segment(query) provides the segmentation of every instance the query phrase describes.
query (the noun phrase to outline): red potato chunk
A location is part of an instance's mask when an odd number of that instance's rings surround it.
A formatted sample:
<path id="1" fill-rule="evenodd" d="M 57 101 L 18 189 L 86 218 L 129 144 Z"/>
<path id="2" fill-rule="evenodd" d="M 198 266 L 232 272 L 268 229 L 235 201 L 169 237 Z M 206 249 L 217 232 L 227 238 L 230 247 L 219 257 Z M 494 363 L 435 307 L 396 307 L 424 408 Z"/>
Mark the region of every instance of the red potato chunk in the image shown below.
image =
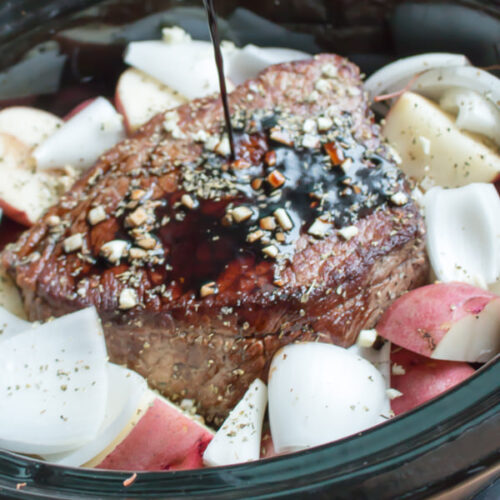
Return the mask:
<path id="1" fill-rule="evenodd" d="M 410 291 L 395 301 L 385 312 L 377 326 L 377 332 L 383 337 L 398 345 L 421 355 L 438 359 L 474 362 L 486 362 L 500 352 L 500 296 L 476 287 L 463 283 L 453 282 L 433 284 Z"/>
<path id="2" fill-rule="evenodd" d="M 391 408 L 396 416 L 404 413 L 434 398 L 455 386 L 473 374 L 474 370 L 468 363 L 460 362 L 437 360 L 424 357 L 394 345 L 391 355 L 392 372 L 391 377 L 391 387 L 401 392 L 402 396 L 392 399 Z"/>
<path id="3" fill-rule="evenodd" d="M 180 93 L 176 92 L 147 74 L 133 68 L 130 68 L 121 75 L 116 88 L 115 101 L 116 108 L 124 117 L 127 130 L 131 134 L 133 133 L 157 114 L 161 112 L 179 106 L 187 101 Z"/>
<path id="4" fill-rule="evenodd" d="M 204 451 L 213 437 L 213 432 L 192 419 L 183 413 L 173 405 L 160 398 L 156 398 L 150 407 L 124 440 L 95 467 L 101 469 L 145 471 L 172 470 L 189 470 L 203 467 L 202 455 Z"/>

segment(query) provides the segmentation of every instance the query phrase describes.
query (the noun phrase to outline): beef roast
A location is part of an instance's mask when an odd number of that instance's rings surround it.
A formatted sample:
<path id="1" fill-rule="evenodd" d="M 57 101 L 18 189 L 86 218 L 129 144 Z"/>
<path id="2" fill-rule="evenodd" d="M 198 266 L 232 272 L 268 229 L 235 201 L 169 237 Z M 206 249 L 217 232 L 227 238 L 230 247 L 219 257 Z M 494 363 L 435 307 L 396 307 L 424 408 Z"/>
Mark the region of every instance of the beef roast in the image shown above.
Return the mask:
<path id="1" fill-rule="evenodd" d="M 160 115 L 102 157 L 52 209 L 3 254 L 3 262 L 21 290 L 30 320 L 42 320 L 94 304 L 102 318 L 111 361 L 129 366 L 148 378 L 150 384 L 172 399 L 192 398 L 208 421 L 218 424 L 257 376 L 265 379 L 270 360 L 279 347 L 297 340 L 315 340 L 350 346 L 361 329 L 373 327 L 383 310 L 399 295 L 425 281 L 428 270 L 424 249 L 422 216 L 408 195 L 408 186 L 389 149 L 381 140 L 360 81 L 358 68 L 337 55 L 320 55 L 311 60 L 273 66 L 235 90 L 229 99 L 236 138 L 237 159 L 231 161 L 219 97 L 199 99 Z"/>

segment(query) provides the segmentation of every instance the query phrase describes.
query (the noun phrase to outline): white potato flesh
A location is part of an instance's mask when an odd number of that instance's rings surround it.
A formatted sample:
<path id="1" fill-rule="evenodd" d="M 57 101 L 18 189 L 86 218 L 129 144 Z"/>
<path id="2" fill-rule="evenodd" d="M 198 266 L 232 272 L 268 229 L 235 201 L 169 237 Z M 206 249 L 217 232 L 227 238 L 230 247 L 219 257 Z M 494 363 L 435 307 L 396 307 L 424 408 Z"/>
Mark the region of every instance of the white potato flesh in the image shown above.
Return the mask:
<path id="1" fill-rule="evenodd" d="M 382 316 L 377 325 L 377 330 L 382 337 L 403 348 L 423 356 L 447 360 L 470 362 L 484 362 L 495 356 L 499 352 L 500 332 L 499 296 L 470 284 L 455 281 L 447 283 L 439 282 L 414 289 L 395 300 Z"/>
<path id="2" fill-rule="evenodd" d="M 232 82 L 238 85 L 251 78 L 255 77 L 262 71 L 271 65 L 283 63 L 292 61 L 308 59 L 312 57 L 310 54 L 300 51 L 290 49 L 270 47 L 263 48 L 250 44 L 234 52 L 229 59 L 227 73 Z"/>
<path id="3" fill-rule="evenodd" d="M 142 71 L 190 99 L 202 97 L 219 92 L 219 83 L 217 69 L 215 63 L 212 43 L 208 42 L 195 40 L 193 41 L 170 44 L 160 41 L 151 41 L 133 42 L 128 45 L 124 58 L 126 63 Z M 234 48 L 230 46 L 222 49 L 223 57 L 227 60 Z"/>
<path id="4" fill-rule="evenodd" d="M 427 249 L 433 271 L 437 279 L 444 282 L 458 281 L 485 288 L 500 278 L 500 198 L 493 184 L 476 183 L 453 189 L 432 188 L 425 195 L 424 200 L 427 235 L 426 237 Z"/>
<path id="5" fill-rule="evenodd" d="M 118 438 L 129 422 L 137 417 L 137 413 L 148 390 L 146 380 L 135 372 L 109 362 L 107 366 L 108 376 L 108 395 L 104 419 L 97 435 L 93 440 L 74 450 L 57 454 L 47 454 L 43 456 L 47 461 L 67 466 L 82 466 L 96 457 L 105 450 L 109 449 L 110 445 Z"/>
<path id="6" fill-rule="evenodd" d="M 341 347 L 320 343 L 305 343 L 291 344 L 278 351 L 272 360 L 268 384 L 269 394 L 269 414 L 272 438 L 277 453 L 296 451 L 334 441 L 359 432 L 381 422 L 388 406 L 385 381 L 381 374 L 371 363 Z"/>
<path id="7" fill-rule="evenodd" d="M 0 132 L 10 134 L 18 139 L 30 148 L 34 148 L 45 140 L 63 125 L 63 120 L 51 113 L 36 108 L 20 106 L 14 106 L 3 109 L 0 113 Z"/>
<path id="8" fill-rule="evenodd" d="M 222 466 L 258 460 L 260 456 L 262 425 L 267 403 L 267 386 L 257 378 L 249 387 L 244 396 L 233 409 L 208 446 L 203 455 L 204 463 L 208 466 Z"/>
<path id="9" fill-rule="evenodd" d="M 85 169 L 93 165 L 102 154 L 126 137 L 123 118 L 105 98 L 98 97 L 73 116 L 53 134 L 32 152 L 38 169 L 47 169 L 61 167 L 69 165 L 79 169 Z"/>
<path id="10" fill-rule="evenodd" d="M 37 172 L 34 167 L 34 163 L 27 146 L 14 137 L 4 133 L 0 133 L 0 205 L 8 216 L 23 224 L 29 225 L 33 223 L 44 213 L 46 209 L 54 204 L 58 199 L 57 184 L 57 177 L 41 172 Z"/>
<path id="11" fill-rule="evenodd" d="M 490 284 L 489 288 L 489 292 L 490 291 L 499 295 L 500 295 L 500 279 L 494 283 Z"/>
<path id="12" fill-rule="evenodd" d="M 483 363 L 488 361 L 500 352 L 500 300 L 493 300 L 484 307 L 480 314 L 471 314 L 454 324 L 438 344 L 430 357 L 442 360 L 459 360 Z"/>
<path id="13" fill-rule="evenodd" d="M 108 379 L 106 367 L 106 348 L 100 322 L 95 309 L 91 308 L 64 316 L 1 341 L 0 350 L 0 447 L 16 452 L 32 454 L 54 453 L 72 449 L 96 437 L 103 422 L 108 392 Z"/>
<path id="14" fill-rule="evenodd" d="M 118 82 L 115 101 L 118 109 L 124 116 L 129 132 L 133 132 L 146 123 L 158 113 L 180 105 L 186 102 L 186 98 L 182 95 L 143 72 L 134 68 L 128 68 L 121 76 Z"/>
<path id="15" fill-rule="evenodd" d="M 17 287 L 13 281 L 0 266 L 0 308 L 4 309 L 13 315 L 20 319 L 25 320 L 27 319 L 20 293 Z M 2 231 L 1 225 L 0 227 L 0 231 Z M 0 339 L 4 337 L 0 337 Z"/>
<path id="16" fill-rule="evenodd" d="M 387 116 L 382 132 L 402 158 L 400 167 L 406 174 L 420 182 L 420 187 L 425 190 L 434 185 L 445 187 L 457 187 L 476 182 L 494 182 L 500 175 L 500 157 L 495 150 L 481 142 L 479 138 L 461 130 L 455 125 L 455 117 L 443 111 L 434 103 L 424 97 L 411 92 L 405 92 L 398 100 Z"/>

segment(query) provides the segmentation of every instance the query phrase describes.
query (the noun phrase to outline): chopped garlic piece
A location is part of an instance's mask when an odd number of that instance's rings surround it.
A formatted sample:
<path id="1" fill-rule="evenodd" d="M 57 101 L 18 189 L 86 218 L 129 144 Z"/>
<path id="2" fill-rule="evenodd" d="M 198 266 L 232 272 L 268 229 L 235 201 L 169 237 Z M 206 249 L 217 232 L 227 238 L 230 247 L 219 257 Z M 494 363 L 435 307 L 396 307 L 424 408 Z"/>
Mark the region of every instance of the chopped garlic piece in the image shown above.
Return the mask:
<path id="1" fill-rule="evenodd" d="M 338 71 L 337 67 L 332 64 L 329 63 L 324 65 L 321 67 L 322 75 L 328 78 L 334 78 L 338 76 Z"/>
<path id="2" fill-rule="evenodd" d="M 315 121 L 312 119 L 309 118 L 304 121 L 303 126 L 302 128 L 305 133 L 315 133 L 316 131 L 317 126 Z"/>
<path id="3" fill-rule="evenodd" d="M 64 250 L 66 253 L 70 253 L 80 249 L 82 247 L 83 243 L 83 237 L 81 233 L 77 233 L 67 238 L 63 241 L 63 246 Z"/>
<path id="4" fill-rule="evenodd" d="M 418 139 L 422 149 L 422 151 L 424 154 L 425 155 L 430 155 L 431 149 L 431 141 L 427 138 L 423 136 L 419 136 Z"/>
<path id="5" fill-rule="evenodd" d="M 322 78 L 317 81 L 315 85 L 315 89 L 321 93 L 327 93 L 330 89 L 331 88 L 330 83 L 328 80 Z"/>
<path id="6" fill-rule="evenodd" d="M 393 363 L 391 371 L 392 373 L 392 375 L 402 375 L 406 374 L 406 371 L 404 367 L 403 366 L 396 363 Z"/>
<path id="7" fill-rule="evenodd" d="M 214 282 L 210 282 L 201 286 L 200 290 L 200 294 L 202 298 L 204 298 L 211 295 L 216 294 L 218 290 L 217 288 L 217 284 Z"/>
<path id="8" fill-rule="evenodd" d="M 308 231 L 309 234 L 318 237 L 324 237 L 332 226 L 331 223 L 325 222 L 324 223 L 321 219 L 317 218 L 310 227 Z"/>
<path id="9" fill-rule="evenodd" d="M 400 206 L 402 206 L 408 203 L 408 197 L 405 193 L 401 192 L 397 192 L 390 197 L 391 202 L 395 205 Z"/>
<path id="10" fill-rule="evenodd" d="M 163 41 L 169 44 L 174 44 L 190 42 L 192 39 L 190 35 L 184 30 L 178 26 L 174 26 L 172 27 L 162 28 L 162 37 Z"/>
<path id="11" fill-rule="evenodd" d="M 179 127 L 178 123 L 180 118 L 177 111 L 170 111 L 165 114 L 165 119 L 163 125 L 165 130 L 171 133 L 173 138 L 180 139 L 185 138 L 185 135 Z"/>
<path id="12" fill-rule="evenodd" d="M 321 131 L 325 131 L 330 129 L 333 125 L 333 121 L 328 117 L 324 117 L 322 116 L 317 119 L 317 121 L 318 129 Z"/>
<path id="13" fill-rule="evenodd" d="M 249 219 L 253 214 L 253 213 L 251 209 L 245 206 L 239 206 L 231 210 L 231 214 L 235 221 L 238 223 L 244 222 L 244 221 Z"/>
<path id="14" fill-rule="evenodd" d="M 278 249 L 276 246 L 272 245 L 266 247 L 261 251 L 270 257 L 275 258 L 278 256 Z"/>
<path id="15" fill-rule="evenodd" d="M 200 130 L 192 134 L 192 139 L 196 142 L 201 142 L 203 143 L 207 141 L 209 137 L 209 136 L 207 132 L 203 130 Z"/>
<path id="16" fill-rule="evenodd" d="M 224 135 L 220 141 L 215 148 L 215 152 L 222 156 L 228 156 L 231 152 L 230 144 L 229 139 L 227 135 Z"/>
<path id="17" fill-rule="evenodd" d="M 357 227 L 353 225 L 342 228 L 338 232 L 345 240 L 349 240 L 354 237 L 359 233 L 359 231 Z"/>
<path id="18" fill-rule="evenodd" d="M 47 224 L 51 227 L 53 227 L 58 226 L 61 222 L 61 220 L 59 216 L 55 215 L 50 215 L 46 220 Z"/>
<path id="19" fill-rule="evenodd" d="M 205 140 L 205 149 L 209 150 L 210 151 L 215 151 L 215 150 L 218 145 L 220 141 L 220 137 L 216 135 L 209 135 Z"/>
<path id="20" fill-rule="evenodd" d="M 390 388 L 386 390 L 386 394 L 389 399 L 392 400 L 397 398 L 403 396 L 403 393 L 393 388 Z"/>
<path id="21" fill-rule="evenodd" d="M 130 309 L 134 307 L 138 304 L 138 299 L 137 294 L 135 290 L 131 288 L 126 288 L 122 290 L 119 299 L 119 308 L 123 310 Z"/>
<path id="22" fill-rule="evenodd" d="M 282 228 L 283 230 L 288 231 L 292 229 L 293 225 L 293 224 L 288 214 L 285 209 L 281 208 L 279 208 L 273 212 L 276 219 Z"/>
<path id="23" fill-rule="evenodd" d="M 135 210 L 135 211 L 131 213 L 126 217 L 126 221 L 127 225 L 134 227 L 137 227 L 143 224 L 147 221 L 148 217 L 148 215 L 145 210 L 141 207 L 140 207 Z"/>
<path id="24" fill-rule="evenodd" d="M 88 216 L 88 220 L 91 225 L 95 225 L 105 220 L 106 218 L 106 213 L 103 207 L 101 206 L 97 206 L 89 211 Z"/>
<path id="25" fill-rule="evenodd" d="M 102 245 L 100 252 L 108 261 L 114 264 L 118 264 L 121 258 L 125 256 L 128 247 L 128 243 L 123 240 L 112 240 Z"/>
<path id="26" fill-rule="evenodd" d="M 181 198 L 181 203 L 186 207 L 190 209 L 191 209 L 195 207 L 195 203 L 192 197 L 188 194 L 183 194 Z"/>
<path id="27" fill-rule="evenodd" d="M 305 134 L 302 138 L 302 145 L 307 148 L 316 148 L 319 146 L 320 142 L 318 136 L 310 134 Z"/>
<path id="28" fill-rule="evenodd" d="M 377 332 L 374 328 L 370 330 L 361 330 L 359 334 L 357 339 L 357 343 L 360 347 L 364 347 L 367 348 L 372 347 L 375 342 L 377 338 Z"/>

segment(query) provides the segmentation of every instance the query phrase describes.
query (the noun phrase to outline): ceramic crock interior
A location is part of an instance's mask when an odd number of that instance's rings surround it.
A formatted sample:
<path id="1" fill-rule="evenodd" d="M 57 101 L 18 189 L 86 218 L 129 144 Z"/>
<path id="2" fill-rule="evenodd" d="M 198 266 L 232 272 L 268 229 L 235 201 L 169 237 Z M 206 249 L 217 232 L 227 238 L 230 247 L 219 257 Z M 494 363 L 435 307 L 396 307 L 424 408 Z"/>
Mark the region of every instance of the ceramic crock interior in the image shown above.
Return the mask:
<path id="1" fill-rule="evenodd" d="M 500 459 L 500 392 L 498 388 L 500 365 L 497 361 L 484 368 L 455 390 L 387 424 L 333 444 L 289 456 L 238 466 L 196 471 L 140 474 L 136 481 L 125 490 L 121 482 L 131 474 L 58 467 L 0 451 L 0 488 L 12 495 L 52 498 L 77 498 L 84 496 L 143 498 L 148 497 L 218 498 L 253 497 L 283 494 L 300 498 L 306 493 L 341 498 L 393 498 L 399 495 L 427 496 L 494 464 Z M 419 2 L 326 0 L 254 1 L 216 1 L 221 20 L 222 37 L 238 44 L 253 43 L 270 46 L 285 46 L 313 52 L 330 51 L 349 57 L 367 73 L 398 57 L 421 52 L 444 51 L 465 53 L 478 67 L 500 64 L 500 10 L 496 2 Z M 201 1 L 117 0 L 103 2 L 96 0 L 27 1 L 5 2 L 0 8 L 0 65 L 4 70 L 16 64 L 33 46 L 54 39 L 66 58 L 62 69 L 61 92 L 35 99 L 32 104 L 63 114 L 84 98 L 101 93 L 111 97 L 117 76 L 123 68 L 121 54 L 127 41 L 159 38 L 161 27 L 178 23 L 198 38 L 209 39 Z M 96 22 L 121 27 L 106 43 L 71 43 L 58 36 L 62 29 L 79 26 L 96 26 Z M 68 89 L 78 89 L 76 97 L 60 99 Z M 14 488 L 18 482 L 27 482 L 26 488 L 20 493 Z M 32 74 L 43 70 L 41 61 L 31 69 Z M 0 78 L 0 101 L 5 98 Z"/>

